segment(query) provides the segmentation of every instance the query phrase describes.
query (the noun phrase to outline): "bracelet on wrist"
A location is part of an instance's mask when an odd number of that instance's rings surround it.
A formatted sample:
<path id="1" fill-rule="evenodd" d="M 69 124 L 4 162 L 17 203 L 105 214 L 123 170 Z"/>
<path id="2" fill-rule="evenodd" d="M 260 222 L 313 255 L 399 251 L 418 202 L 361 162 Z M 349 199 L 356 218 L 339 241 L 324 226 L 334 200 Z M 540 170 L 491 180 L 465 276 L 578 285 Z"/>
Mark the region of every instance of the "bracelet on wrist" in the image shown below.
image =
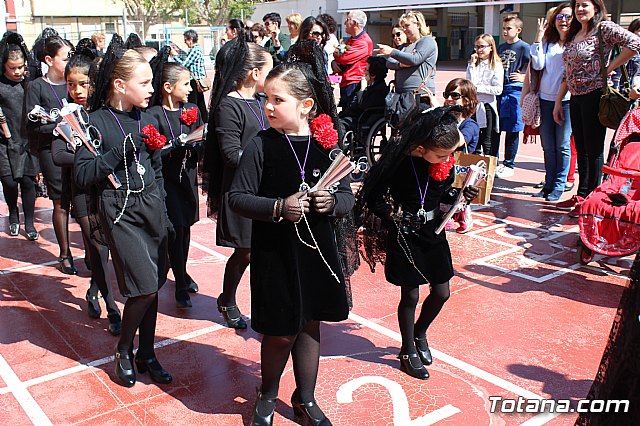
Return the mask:
<path id="1" fill-rule="evenodd" d="M 274 208 L 272 218 L 273 222 L 276 223 L 280 222 L 283 218 L 282 217 L 282 202 L 283 202 L 282 198 L 277 198 L 276 202 L 274 204 Z"/>

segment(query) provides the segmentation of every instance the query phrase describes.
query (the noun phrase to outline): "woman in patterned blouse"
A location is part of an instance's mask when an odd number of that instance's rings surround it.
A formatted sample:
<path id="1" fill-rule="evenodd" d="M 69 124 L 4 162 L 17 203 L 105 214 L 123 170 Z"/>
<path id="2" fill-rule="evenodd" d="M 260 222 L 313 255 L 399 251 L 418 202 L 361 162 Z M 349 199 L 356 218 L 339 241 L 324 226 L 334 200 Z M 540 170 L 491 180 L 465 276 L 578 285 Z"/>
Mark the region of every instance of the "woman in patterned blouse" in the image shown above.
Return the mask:
<path id="1" fill-rule="evenodd" d="M 604 57 L 608 58 L 614 46 L 621 48 L 621 53 L 607 65 L 607 74 L 624 64 L 636 54 L 640 52 L 640 37 L 605 19 L 607 12 L 602 0 L 571 0 L 571 6 L 574 15 L 563 54 L 565 69 L 564 79 L 557 97 L 554 110 L 554 119 L 560 125 L 564 119 L 562 108 L 562 100 L 567 90 L 571 93 L 570 110 L 572 128 L 578 155 L 579 187 L 577 195 L 573 200 L 574 209 L 570 215 L 577 217 L 579 202 L 600 184 L 602 176 L 601 168 L 604 163 L 604 143 L 606 128 L 598 121 L 599 102 L 605 82 L 602 82 L 598 32 L 600 32 L 603 42 Z"/>

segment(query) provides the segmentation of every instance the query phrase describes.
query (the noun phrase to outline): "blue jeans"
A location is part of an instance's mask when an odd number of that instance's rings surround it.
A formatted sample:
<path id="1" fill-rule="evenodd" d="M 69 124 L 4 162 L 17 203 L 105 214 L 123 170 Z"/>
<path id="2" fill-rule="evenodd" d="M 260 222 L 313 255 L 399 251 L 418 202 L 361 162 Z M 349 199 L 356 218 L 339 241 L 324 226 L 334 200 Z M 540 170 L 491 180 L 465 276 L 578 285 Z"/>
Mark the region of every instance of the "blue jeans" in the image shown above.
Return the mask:
<path id="1" fill-rule="evenodd" d="M 569 101 L 562 102 L 562 107 L 565 119 L 562 125 L 558 125 L 553 118 L 554 101 L 540 100 L 541 119 L 540 134 L 541 142 L 544 154 L 545 176 L 545 184 L 542 190 L 546 193 L 556 192 L 558 195 L 563 192 L 570 164 L 571 151 L 570 146 L 570 140 L 572 132 Z"/>
<path id="2" fill-rule="evenodd" d="M 505 148 L 503 164 L 506 167 L 513 169 L 515 168 L 515 159 L 517 154 L 519 143 L 519 138 L 520 132 L 505 132 Z M 498 133 L 497 139 L 491 141 L 491 149 L 490 154 L 495 157 L 499 158 L 500 139 L 500 135 Z"/>

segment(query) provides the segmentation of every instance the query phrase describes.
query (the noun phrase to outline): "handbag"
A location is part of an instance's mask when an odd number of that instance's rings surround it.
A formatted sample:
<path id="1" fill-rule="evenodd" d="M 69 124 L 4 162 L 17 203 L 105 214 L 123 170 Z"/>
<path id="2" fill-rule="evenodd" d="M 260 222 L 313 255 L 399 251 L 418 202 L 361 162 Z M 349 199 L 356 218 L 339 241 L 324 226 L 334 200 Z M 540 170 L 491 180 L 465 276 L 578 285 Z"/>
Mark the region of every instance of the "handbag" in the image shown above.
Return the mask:
<path id="1" fill-rule="evenodd" d="M 601 124 L 608 128 L 617 129 L 620 123 L 630 108 L 632 101 L 622 93 L 609 85 L 603 48 L 603 41 L 600 27 L 597 32 L 599 44 L 599 52 L 601 64 L 601 70 L 603 82 L 603 92 L 600 99 L 598 117 Z M 621 85 L 624 80 L 624 84 L 629 85 L 629 80 L 626 67 L 622 66 L 622 72 Z"/>
<path id="2" fill-rule="evenodd" d="M 204 93 L 211 89 L 211 80 L 205 76 L 204 78 L 198 79 L 194 77 L 194 79 L 196 82 L 196 87 L 199 93 Z"/>
<path id="3" fill-rule="evenodd" d="M 541 123 L 541 117 L 539 93 L 539 88 L 542 75 L 542 71 L 535 70 L 529 65 L 530 84 L 535 84 L 535 89 L 530 91 L 525 95 L 523 97 L 521 105 L 522 119 L 524 123 L 532 128 L 538 128 Z M 534 81 L 534 77 L 538 77 Z"/>
<path id="4" fill-rule="evenodd" d="M 420 105 L 420 93 L 435 70 L 431 70 L 418 88 L 412 91 L 401 93 L 396 93 L 394 83 L 393 88 L 385 97 L 385 103 L 384 114 L 385 120 L 389 123 L 392 128 L 400 128 L 406 120 L 410 118 L 412 114 L 418 110 Z"/>

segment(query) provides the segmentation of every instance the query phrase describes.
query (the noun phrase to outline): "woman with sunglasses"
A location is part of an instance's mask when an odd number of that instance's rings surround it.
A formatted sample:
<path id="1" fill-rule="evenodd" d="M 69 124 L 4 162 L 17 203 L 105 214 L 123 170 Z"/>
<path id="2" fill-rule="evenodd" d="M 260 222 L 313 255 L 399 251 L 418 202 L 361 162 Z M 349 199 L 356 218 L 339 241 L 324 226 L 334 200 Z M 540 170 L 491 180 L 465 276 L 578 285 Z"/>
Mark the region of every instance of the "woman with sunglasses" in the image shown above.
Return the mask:
<path id="1" fill-rule="evenodd" d="M 483 34 L 475 38 L 474 47 L 475 53 L 471 55 L 471 59 L 466 70 L 466 79 L 472 82 L 476 87 L 477 91 L 478 105 L 476 113 L 476 119 L 480 128 L 479 142 L 475 149 L 474 153 L 490 155 L 492 144 L 499 143 L 499 121 L 497 101 L 496 97 L 501 94 L 503 89 L 504 71 L 501 60 L 498 54 L 493 36 L 489 34 Z"/>
<path id="2" fill-rule="evenodd" d="M 428 102 L 428 91 L 435 93 L 435 82 L 436 64 L 438 53 L 438 48 L 429 28 L 426 24 L 423 14 L 414 10 L 401 15 L 399 22 L 407 37 L 408 43 L 401 49 L 378 43 L 377 53 L 387 57 L 387 68 L 395 70 L 395 89 L 398 94 L 412 91 L 418 91 L 426 96 L 421 98 Z"/>
<path id="3" fill-rule="evenodd" d="M 397 25 L 392 28 L 392 30 L 391 34 L 394 46 L 396 49 L 400 49 L 404 48 L 407 42 L 407 37 L 403 29 L 398 25 Z"/>
<path id="4" fill-rule="evenodd" d="M 544 154 L 545 176 L 544 187 L 533 197 L 543 197 L 548 201 L 558 201 L 564 192 L 570 164 L 571 153 L 570 142 L 572 132 L 569 117 L 569 92 L 562 99 L 562 109 L 567 119 L 560 125 L 553 120 L 553 111 L 565 70 L 562 55 L 572 19 L 572 11 L 569 1 L 561 4 L 552 11 L 549 22 L 543 18 L 538 19 L 538 29 L 533 43 L 530 48 L 531 60 L 530 76 L 538 76 L 536 84 L 540 103 L 541 120 L 540 131 L 541 142 Z M 523 98 L 532 88 L 526 84 L 522 94 Z"/>
<path id="5" fill-rule="evenodd" d="M 607 81 L 603 81 L 601 70 L 600 47 L 607 59 L 616 45 L 621 49 L 620 54 L 610 61 L 605 69 L 607 75 L 625 63 L 640 51 L 640 37 L 628 31 L 611 21 L 607 20 L 607 12 L 603 0 L 571 0 L 573 15 L 562 56 L 565 67 L 565 79 L 561 85 L 556 99 L 553 113 L 554 119 L 559 125 L 570 119 L 578 157 L 579 181 L 577 195 L 566 202 L 557 203 L 559 208 L 573 208 L 569 213 L 569 217 L 579 217 L 581 201 L 601 183 L 604 160 L 604 144 L 607 129 L 597 120 L 599 109 L 600 99 Z M 572 94 L 569 104 L 570 118 L 565 116 L 562 106 L 562 101 L 567 90 Z"/>
<path id="6" fill-rule="evenodd" d="M 328 54 L 325 47 L 329 38 L 329 30 L 327 25 L 323 21 L 312 16 L 306 17 L 300 26 L 300 35 L 299 40 L 313 40 L 317 42 L 323 50 L 324 54 L 324 58 L 327 74 L 331 74 L 330 64 L 328 60 Z"/>

